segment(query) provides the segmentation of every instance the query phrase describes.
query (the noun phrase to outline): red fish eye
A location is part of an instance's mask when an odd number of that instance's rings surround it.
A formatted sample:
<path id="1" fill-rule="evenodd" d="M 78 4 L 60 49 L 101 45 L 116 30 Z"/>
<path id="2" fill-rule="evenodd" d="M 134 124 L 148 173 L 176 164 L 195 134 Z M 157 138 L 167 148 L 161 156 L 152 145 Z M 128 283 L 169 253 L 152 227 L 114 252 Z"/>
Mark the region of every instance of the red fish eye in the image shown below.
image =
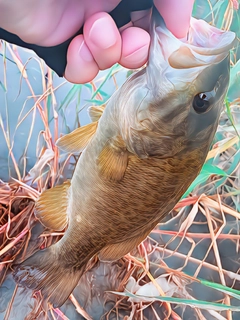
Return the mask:
<path id="1" fill-rule="evenodd" d="M 207 93 L 200 93 L 196 95 L 193 100 L 193 106 L 194 110 L 198 113 L 203 113 L 207 111 L 210 106 L 210 102 Z"/>

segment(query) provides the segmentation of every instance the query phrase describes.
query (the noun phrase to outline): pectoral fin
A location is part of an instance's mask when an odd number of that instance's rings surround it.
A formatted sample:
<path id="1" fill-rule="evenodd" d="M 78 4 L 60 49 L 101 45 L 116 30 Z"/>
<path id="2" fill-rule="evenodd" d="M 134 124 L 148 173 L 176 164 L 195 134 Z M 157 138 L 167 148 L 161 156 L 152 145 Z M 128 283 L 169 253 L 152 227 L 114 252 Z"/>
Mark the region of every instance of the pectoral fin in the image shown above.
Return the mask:
<path id="1" fill-rule="evenodd" d="M 98 165 L 101 173 L 108 179 L 118 181 L 122 179 L 125 173 L 128 163 L 128 152 L 125 144 L 121 137 L 117 137 L 115 138 L 108 141 L 108 142 L 101 152 L 98 158 Z"/>
<path id="2" fill-rule="evenodd" d="M 35 215 L 45 227 L 58 231 L 62 230 L 67 226 L 68 220 L 67 214 L 68 196 L 68 190 L 70 186 L 70 181 L 68 181 L 63 184 L 47 190 L 42 193 L 36 203 L 35 208 Z"/>
<path id="3" fill-rule="evenodd" d="M 70 133 L 62 137 L 57 140 L 56 145 L 62 150 L 69 153 L 82 152 L 86 147 L 89 142 L 92 138 L 96 131 L 97 130 L 98 122 L 94 122 L 87 125 L 80 127 L 76 129 Z"/>
<path id="4" fill-rule="evenodd" d="M 92 121 L 98 121 L 101 117 L 105 108 L 106 104 L 99 106 L 92 106 L 88 108 L 88 112 L 90 117 Z"/>

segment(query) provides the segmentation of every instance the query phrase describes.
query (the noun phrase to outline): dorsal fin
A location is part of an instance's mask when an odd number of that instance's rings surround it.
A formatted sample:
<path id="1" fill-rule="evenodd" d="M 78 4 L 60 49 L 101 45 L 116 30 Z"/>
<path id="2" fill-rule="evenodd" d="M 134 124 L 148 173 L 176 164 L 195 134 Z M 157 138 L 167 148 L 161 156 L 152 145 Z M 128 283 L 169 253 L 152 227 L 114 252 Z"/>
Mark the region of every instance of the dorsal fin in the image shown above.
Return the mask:
<path id="1" fill-rule="evenodd" d="M 71 153 L 82 152 L 86 147 L 89 142 L 97 130 L 98 122 L 94 122 L 87 125 L 80 127 L 76 129 L 70 133 L 62 137 L 57 140 L 56 145 L 62 150 L 66 152 Z"/>
<path id="2" fill-rule="evenodd" d="M 68 220 L 67 212 L 68 198 L 68 190 L 70 186 L 70 181 L 66 181 L 65 183 L 44 191 L 40 196 L 36 203 L 35 207 L 36 211 L 35 210 L 35 215 L 45 227 L 58 231 L 62 230 L 67 226 Z"/>
<path id="3" fill-rule="evenodd" d="M 106 106 L 104 103 L 103 105 L 99 106 L 91 106 L 88 108 L 88 112 L 90 117 L 92 121 L 98 121 L 101 117 Z"/>
<path id="4" fill-rule="evenodd" d="M 125 143 L 122 138 L 119 136 L 109 140 L 101 152 L 98 158 L 98 165 L 101 173 L 108 179 L 118 181 L 122 179 L 125 173 L 127 167 L 128 161 L 128 151 L 126 147 Z"/>

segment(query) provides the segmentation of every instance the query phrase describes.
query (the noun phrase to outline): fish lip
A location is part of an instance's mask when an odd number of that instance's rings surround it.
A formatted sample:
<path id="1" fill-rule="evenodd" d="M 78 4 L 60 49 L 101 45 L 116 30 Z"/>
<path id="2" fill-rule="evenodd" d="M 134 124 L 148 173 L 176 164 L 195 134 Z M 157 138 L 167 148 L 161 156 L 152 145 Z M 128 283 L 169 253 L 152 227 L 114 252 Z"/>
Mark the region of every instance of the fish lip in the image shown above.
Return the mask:
<path id="1" fill-rule="evenodd" d="M 165 90 L 168 91 L 173 89 L 178 90 L 186 90 L 191 82 L 192 84 L 201 72 L 205 69 L 219 63 L 225 59 L 229 54 L 230 49 L 233 45 L 236 39 L 235 33 L 230 31 L 223 31 L 215 27 L 210 26 L 207 22 L 193 18 L 190 19 L 191 27 L 189 33 L 189 39 L 185 42 L 177 38 L 168 30 L 162 17 L 154 13 L 154 17 L 151 33 L 151 44 L 149 56 L 149 60 L 146 71 L 149 87 L 151 87 L 154 92 L 158 91 L 159 87 L 154 80 L 157 77 L 162 79 L 162 83 L 165 82 Z M 216 50 L 210 38 L 211 33 L 217 35 L 217 38 L 222 39 Z M 195 30 L 201 27 L 205 30 L 200 32 Z M 205 47 L 205 39 L 207 44 Z M 196 36 L 195 40 L 192 39 Z"/>
<path id="2" fill-rule="evenodd" d="M 208 24 L 206 21 L 192 17 L 190 20 L 190 25 L 187 42 L 177 38 L 168 30 L 162 17 L 157 17 L 155 11 L 155 19 L 152 32 L 152 37 L 150 55 L 149 59 L 150 63 L 154 65 L 161 71 L 162 75 L 170 74 L 167 77 L 173 72 L 177 71 L 179 76 L 183 76 L 179 73 L 190 70 L 195 74 L 193 78 L 209 65 L 220 62 L 226 58 L 234 44 L 236 40 L 236 34 L 231 31 L 224 31 Z M 153 61 L 158 56 L 158 62 Z M 190 78 L 189 82 L 193 80 Z"/>
<path id="3" fill-rule="evenodd" d="M 207 56 L 210 55 L 218 55 L 223 53 L 227 54 L 232 47 L 233 47 L 236 40 L 236 36 L 235 32 L 223 30 L 211 25 L 205 21 L 201 19 L 197 19 L 191 16 L 190 22 L 190 26 L 188 36 L 188 41 L 192 42 L 194 47 L 195 52 L 201 53 Z M 194 44 L 198 38 L 201 42 L 201 38 L 205 38 L 201 46 Z M 201 36 L 205 30 L 210 36 L 201 37 Z M 210 44 L 207 48 L 206 45 Z M 200 31 L 198 30 L 200 25 Z M 199 45 L 199 41 L 198 42 Z"/>
<path id="4" fill-rule="evenodd" d="M 166 57 L 170 66 L 176 69 L 192 68 L 199 67 L 206 67 L 214 63 L 224 60 L 233 46 L 236 39 L 235 33 L 228 31 L 223 31 L 212 26 L 203 20 L 198 20 L 192 17 L 190 23 L 189 33 L 189 37 L 187 42 L 183 42 L 180 40 L 175 38 L 174 41 L 177 47 L 176 50 L 168 53 L 168 57 Z"/>

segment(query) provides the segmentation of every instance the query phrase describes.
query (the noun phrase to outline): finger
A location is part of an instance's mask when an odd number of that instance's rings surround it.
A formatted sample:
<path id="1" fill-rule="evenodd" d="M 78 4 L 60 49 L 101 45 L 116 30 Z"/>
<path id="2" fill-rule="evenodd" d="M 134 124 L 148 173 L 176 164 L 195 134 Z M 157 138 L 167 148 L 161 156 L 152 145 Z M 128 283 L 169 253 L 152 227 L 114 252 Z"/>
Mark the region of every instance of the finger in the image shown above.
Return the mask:
<path id="1" fill-rule="evenodd" d="M 123 30 L 121 34 L 122 38 L 122 53 L 119 62 L 124 67 L 132 69 L 138 68 L 144 65 L 147 61 L 150 42 L 150 35 L 144 30 L 140 28 L 136 27 L 130 27 L 124 30 Z"/>
<path id="2" fill-rule="evenodd" d="M 121 0 L 118 5 L 113 11 L 109 12 L 109 13 L 114 20 L 116 24 L 119 29 L 127 24 L 131 21 L 133 11 L 134 12 L 143 12 L 152 8 L 153 4 L 153 0 Z"/>
<path id="3" fill-rule="evenodd" d="M 67 54 L 67 64 L 64 75 L 67 80 L 74 83 L 86 83 L 94 79 L 97 74 L 99 70 L 98 66 L 91 53 L 84 40 L 83 35 L 77 35 L 71 42 L 68 49 Z"/>
<path id="4" fill-rule="evenodd" d="M 85 41 L 100 69 L 105 69 L 110 67 L 120 60 L 121 52 L 121 37 L 116 25 L 113 19 L 105 12 L 100 12 L 93 15 L 87 19 L 84 25 L 84 30 L 83 32 Z"/>
<path id="5" fill-rule="evenodd" d="M 132 12 L 131 15 L 131 20 L 134 26 L 144 29 L 147 31 L 149 31 L 150 22 L 151 18 L 151 14 L 152 10 L 150 9 L 146 10 L 144 10 Z"/>
<path id="6" fill-rule="evenodd" d="M 194 0 L 167 0 L 169 1 L 163 0 L 155 0 L 154 2 L 156 7 L 164 19 L 165 22 L 168 29 L 178 38 L 186 38 L 189 29 L 190 23 L 190 21 Z"/>

